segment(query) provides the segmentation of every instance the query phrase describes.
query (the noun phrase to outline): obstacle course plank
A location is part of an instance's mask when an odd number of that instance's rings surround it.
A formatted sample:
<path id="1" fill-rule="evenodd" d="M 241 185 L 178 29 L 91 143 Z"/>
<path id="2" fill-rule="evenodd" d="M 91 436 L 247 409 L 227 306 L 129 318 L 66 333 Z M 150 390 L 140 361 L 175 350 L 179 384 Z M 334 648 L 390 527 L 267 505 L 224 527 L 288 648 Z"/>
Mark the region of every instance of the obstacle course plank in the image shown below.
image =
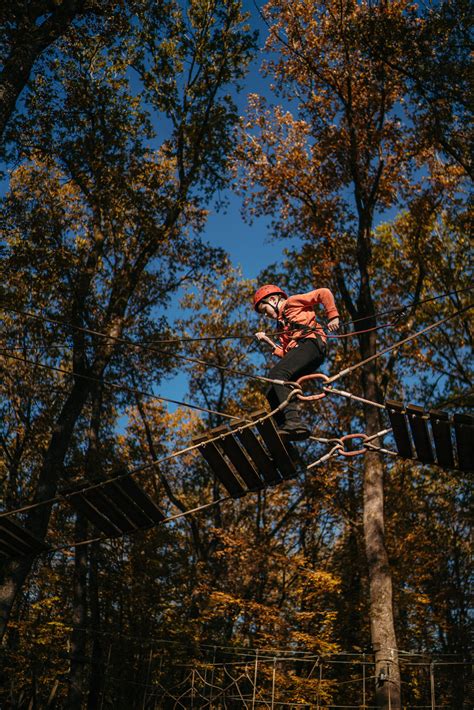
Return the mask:
<path id="1" fill-rule="evenodd" d="M 426 415 L 423 408 L 410 403 L 406 408 L 406 413 L 410 426 L 416 451 L 417 457 L 422 463 L 429 464 L 436 462 L 434 456 L 430 440 Z"/>
<path id="2" fill-rule="evenodd" d="M 34 536 L 21 525 L 9 517 L 4 517 L 0 519 L 0 549 L 2 553 L 10 557 L 34 555 L 44 552 L 50 549 L 48 545 Z"/>
<path id="3" fill-rule="evenodd" d="M 470 471 L 474 470 L 474 417 L 464 414 L 454 414 L 454 427 L 456 440 L 459 468 L 463 471 Z"/>
<path id="4" fill-rule="evenodd" d="M 447 468 L 454 468 L 454 456 L 451 438 L 451 429 L 448 414 L 437 410 L 431 410 L 429 414 L 436 454 L 437 461 L 440 466 Z"/>
<path id="5" fill-rule="evenodd" d="M 83 492 L 80 490 L 74 493 L 65 493 L 69 504 L 91 522 L 102 532 L 107 536 L 114 537 L 121 535 L 122 533 L 121 529 L 110 521 L 108 517 L 103 515 L 103 513 L 99 510 L 87 499 L 85 497 Z"/>
<path id="6" fill-rule="evenodd" d="M 386 400 L 385 405 L 390 420 L 394 438 L 398 452 L 403 458 L 412 458 L 413 456 L 409 433 L 407 423 L 404 414 L 404 405 L 398 402 L 390 400 Z"/>
<path id="7" fill-rule="evenodd" d="M 229 431 L 224 425 L 208 432 L 207 434 L 193 438 L 193 443 L 200 444 L 199 451 L 224 487 L 233 498 L 237 498 L 245 495 L 245 489 L 237 478 L 234 472 L 227 462 L 222 453 L 214 442 L 203 443 L 209 439 L 223 434 Z"/>
<path id="8" fill-rule="evenodd" d="M 260 490 L 264 487 L 264 483 L 260 478 L 257 472 L 236 440 L 233 436 L 227 436 L 218 442 L 219 446 L 238 472 L 243 481 L 247 486 L 249 491 L 255 491 Z"/>
<path id="9" fill-rule="evenodd" d="M 149 520 L 154 524 L 159 524 L 166 518 L 153 500 L 137 483 L 134 479 L 129 476 L 125 476 L 122 478 L 117 480 L 116 482 L 124 492 L 140 510 L 142 510 Z M 150 527 L 147 521 L 143 520 L 143 524 L 139 527 Z"/>
<path id="10" fill-rule="evenodd" d="M 122 510 L 107 496 L 107 492 L 108 486 L 94 488 L 84 491 L 84 498 L 95 507 L 94 508 L 103 514 L 111 521 L 113 525 L 120 529 L 124 533 L 131 532 L 137 529 L 124 514 Z"/>
<path id="11" fill-rule="evenodd" d="M 137 528 L 145 528 L 155 523 L 147 516 L 144 519 L 144 512 L 124 491 L 120 484 L 126 479 L 117 479 L 119 480 L 109 482 L 106 487 L 107 496 L 114 505 L 125 513 L 128 520 Z"/>
<path id="12" fill-rule="evenodd" d="M 71 506 L 80 512 L 100 530 L 109 536 L 113 537 L 145 528 L 151 527 L 163 521 L 164 516 L 155 503 L 135 481 L 129 476 L 124 476 L 117 479 L 104 482 L 96 486 L 92 486 L 88 483 L 83 483 L 73 491 L 64 493 Z"/>
<path id="13" fill-rule="evenodd" d="M 237 428 L 236 436 L 245 448 L 249 456 L 256 466 L 257 470 L 267 486 L 272 486 L 280 482 L 282 478 L 275 465 L 272 459 L 267 453 L 260 441 L 254 433 L 248 426 L 240 431 L 238 428 L 249 423 L 243 419 L 233 423 L 232 428 Z"/>
<path id="14" fill-rule="evenodd" d="M 268 417 L 260 422 L 256 422 L 256 426 L 275 463 L 284 479 L 293 479 L 296 475 L 296 467 L 276 429 L 271 417 Z M 267 414 L 263 409 L 262 411 L 254 412 L 250 415 L 251 419 L 255 420 L 259 419 Z"/>

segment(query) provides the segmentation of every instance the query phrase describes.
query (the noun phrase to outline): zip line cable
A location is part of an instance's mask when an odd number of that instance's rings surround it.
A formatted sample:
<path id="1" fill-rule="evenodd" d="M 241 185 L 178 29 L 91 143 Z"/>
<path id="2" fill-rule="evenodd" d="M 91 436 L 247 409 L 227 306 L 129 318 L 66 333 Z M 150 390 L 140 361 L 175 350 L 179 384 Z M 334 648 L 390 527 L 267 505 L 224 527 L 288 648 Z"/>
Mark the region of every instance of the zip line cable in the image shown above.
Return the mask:
<path id="1" fill-rule="evenodd" d="M 233 435 L 235 433 L 254 426 L 257 424 L 266 420 L 285 408 L 292 397 L 299 391 L 295 389 L 288 395 L 287 399 L 270 412 L 266 413 L 257 419 L 250 421 L 224 433 L 209 438 L 204 442 L 192 444 L 177 451 L 137 467 L 131 470 L 99 482 L 90 484 L 81 489 L 81 493 L 106 486 L 110 483 L 116 481 L 139 474 L 161 464 L 197 449 L 204 443 L 212 443 Z M 61 494 L 45 500 L 35 502 L 14 510 L 0 512 L 0 519 L 4 517 L 8 517 L 12 515 L 22 513 L 43 506 L 65 501 L 78 491 L 72 491 L 74 492 Z"/>
<path id="2" fill-rule="evenodd" d="M 118 336 L 109 335 L 91 329 L 78 326 L 28 312 L 21 311 L 17 309 L 2 306 L 2 309 L 42 322 L 46 322 L 70 328 L 77 331 L 96 336 L 145 351 L 153 354 L 169 356 L 186 361 L 227 372 L 239 376 L 266 382 L 274 383 L 272 379 L 259 375 L 234 369 L 230 367 L 213 363 L 197 358 L 148 346 L 144 344 L 135 342 L 129 339 Z M 250 338 L 250 336 L 239 336 L 239 339 L 246 338 Z M 251 336 L 252 341 L 255 336 Z"/>
<path id="3" fill-rule="evenodd" d="M 12 307 L 13 306 L 0 305 L 0 308 L 5 311 L 10 312 L 33 319 L 46 322 L 64 327 L 91 335 L 97 336 L 141 348 L 146 348 L 146 345 L 132 341 L 126 338 L 122 338 L 118 336 L 108 335 L 90 328 L 79 326 L 57 319 L 45 316 L 41 316 L 37 314 Z M 183 337 L 168 339 L 153 340 L 152 343 L 163 344 L 171 344 L 183 342 L 191 342 L 220 340 L 233 339 L 253 339 L 254 336 L 246 335 L 242 336 L 230 335 L 225 336 L 209 336 L 193 338 L 189 337 Z"/>
<path id="4" fill-rule="evenodd" d="M 183 406 L 200 411 L 232 419 L 239 419 L 239 417 L 214 410 L 190 403 L 157 395 L 121 384 L 114 383 L 108 380 L 103 379 L 71 371 L 22 358 L 11 354 L 11 353 L 0 350 L 0 356 L 7 359 L 11 359 L 46 370 L 79 378 L 133 394 L 152 398 L 161 401 Z"/>
<path id="5" fill-rule="evenodd" d="M 324 376 L 325 382 L 330 383 L 341 377 L 390 351 L 394 350 L 430 330 L 441 325 L 451 319 L 472 308 L 474 304 L 472 304 L 438 321 L 395 344 L 338 373 L 331 378 Z M 203 442 L 200 442 L 173 453 L 127 472 L 101 482 L 93 484 L 82 489 L 81 492 L 103 487 L 111 482 L 140 473 L 162 463 L 170 460 L 200 447 Z M 15 510 L 0 512 L 0 518 L 18 514 L 41 506 L 53 504 L 62 501 L 66 500 L 74 493 L 67 493 L 45 500 L 36 502 Z M 296 383 L 289 383 L 299 388 L 292 390 L 285 401 L 281 403 L 278 407 L 256 420 L 243 425 L 238 429 L 241 430 L 250 427 L 272 416 L 286 407 L 292 397 L 296 395 L 300 399 L 306 398 L 301 393 L 301 387 L 297 381 Z M 318 462 L 314 462 L 311 466 L 312 467 L 330 458 L 341 450 L 341 445 L 338 444 Z M 234 434 L 234 431 L 229 431 L 206 440 L 207 444 L 227 437 Z M 361 437 L 368 439 L 367 435 L 347 435 L 346 438 Z M 300 380 L 314 378 L 314 375 L 301 377 Z M 172 519 L 181 517 L 186 513 L 182 513 L 172 517 Z M 380 432 L 376 435 L 372 435 L 371 439 L 375 438 L 385 432 Z M 46 366 L 42 366 L 48 369 L 52 369 L 56 371 L 59 369 Z M 66 371 L 58 370 L 64 374 L 72 374 Z M 368 444 L 368 448 L 376 449 L 373 445 Z M 22 358 L 12 358 L 24 362 Z M 97 378 L 87 378 L 99 382 Z M 327 388 L 327 392 L 331 393 L 331 388 Z M 379 406 L 379 403 L 372 403 Z M 380 452 L 385 451 L 380 448 Z M 387 451 L 387 453 L 396 453 L 392 452 Z M 70 544 L 68 547 L 75 546 Z M 371 403 L 368 399 L 367 403 Z M 350 455 L 354 455 L 353 451 Z M 119 385 L 113 385 L 119 387 Z"/>
<path id="6" fill-rule="evenodd" d="M 98 337 L 111 340 L 133 347 L 158 354 L 172 355 L 183 358 L 187 357 L 155 348 L 153 344 L 171 344 L 189 342 L 198 342 L 228 340 L 254 340 L 254 335 L 232 335 L 197 337 L 195 338 L 183 337 L 171 339 L 154 340 L 151 346 L 118 336 L 109 335 L 93 329 L 75 325 L 56 319 L 36 314 L 9 306 L 1 305 L 2 310 L 15 313 L 28 318 L 57 325 Z M 474 290 L 474 286 L 464 288 L 440 294 L 422 300 L 417 303 L 378 312 L 352 320 L 342 322 L 339 326 L 345 326 L 375 317 L 379 317 L 396 314 L 401 315 L 411 308 L 415 309 L 427 303 L 454 295 Z M 339 339 L 349 337 L 394 325 L 394 323 L 387 323 L 364 330 L 343 334 L 336 334 L 329 333 L 325 336 L 332 339 Z M 237 374 L 253 377 L 257 379 L 265 379 L 248 373 L 233 371 Z M 189 360 L 200 364 L 210 364 L 195 358 Z M 294 325 L 300 325 L 300 329 L 317 330 L 310 327 L 299 324 Z M 271 335 L 279 335 L 283 331 L 275 331 Z M 224 367 L 212 363 L 212 367 L 220 368 Z"/>

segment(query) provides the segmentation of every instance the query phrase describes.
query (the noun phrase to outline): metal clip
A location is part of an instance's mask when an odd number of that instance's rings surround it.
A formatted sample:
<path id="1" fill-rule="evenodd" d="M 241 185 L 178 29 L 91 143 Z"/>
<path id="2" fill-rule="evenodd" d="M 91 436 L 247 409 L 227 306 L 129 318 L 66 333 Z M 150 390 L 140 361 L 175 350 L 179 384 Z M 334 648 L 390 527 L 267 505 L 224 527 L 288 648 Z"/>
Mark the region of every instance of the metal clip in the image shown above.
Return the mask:
<path id="1" fill-rule="evenodd" d="M 329 377 L 322 373 L 313 373 L 315 374 L 306 375 L 301 377 L 297 380 L 297 384 L 301 387 L 302 383 L 307 381 L 314 380 L 322 380 L 324 384 L 329 381 Z M 314 401 L 319 400 L 326 397 L 326 391 L 321 393 L 312 395 L 305 395 L 298 393 L 298 399 L 304 401 Z"/>

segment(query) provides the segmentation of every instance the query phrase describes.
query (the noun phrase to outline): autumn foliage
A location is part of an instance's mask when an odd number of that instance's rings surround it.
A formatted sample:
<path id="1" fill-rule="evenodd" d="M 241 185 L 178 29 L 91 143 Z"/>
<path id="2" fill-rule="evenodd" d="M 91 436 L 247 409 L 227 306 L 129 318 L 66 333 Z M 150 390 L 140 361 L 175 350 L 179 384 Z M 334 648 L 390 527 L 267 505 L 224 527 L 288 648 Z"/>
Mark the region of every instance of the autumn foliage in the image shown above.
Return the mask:
<path id="1" fill-rule="evenodd" d="M 14 519 L 51 547 L 39 557 L 1 558 L 0 589 L 2 632 L 1 707 L 87 708 L 204 707 L 304 706 L 403 707 L 470 707 L 469 536 L 469 476 L 374 452 L 347 461 L 337 455 L 315 470 L 305 467 L 328 450 L 323 442 L 300 443 L 298 477 L 230 501 L 191 441 L 210 429 L 265 406 L 261 375 L 270 362 L 252 336 L 258 325 L 248 305 L 256 283 L 244 277 L 225 252 L 205 242 L 206 219 L 231 186 L 241 198 L 246 219 L 271 218 L 270 237 L 287 242 L 283 261 L 269 264 L 260 277 L 298 294 L 323 285 L 334 292 L 347 333 L 365 331 L 330 343 L 326 372 L 337 373 L 441 318 L 464 311 L 427 334 L 349 374 L 341 386 L 360 397 L 382 404 L 387 397 L 449 412 L 466 412 L 472 400 L 469 235 L 470 160 L 467 104 L 469 6 L 462 0 L 435 3 L 271 0 L 262 9 L 262 71 L 271 90 L 250 94 L 242 117 L 234 104 L 256 52 L 256 38 L 238 0 L 130 1 L 18 4 L 2 28 L 1 119 L 6 186 L 0 209 L 0 490 L 3 512 L 23 509 Z M 78 482 L 100 482 L 129 471 L 171 521 L 124 537 L 106 539 L 60 495 Z M 317 438 L 331 440 L 345 433 L 374 433 L 389 426 L 379 409 L 336 396 L 302 406 L 302 415 Z M 170 406 L 160 397 L 161 385 L 175 381 L 187 388 L 186 405 Z M 395 320 L 381 314 L 409 305 Z M 383 445 L 395 449 L 389 434 Z"/>

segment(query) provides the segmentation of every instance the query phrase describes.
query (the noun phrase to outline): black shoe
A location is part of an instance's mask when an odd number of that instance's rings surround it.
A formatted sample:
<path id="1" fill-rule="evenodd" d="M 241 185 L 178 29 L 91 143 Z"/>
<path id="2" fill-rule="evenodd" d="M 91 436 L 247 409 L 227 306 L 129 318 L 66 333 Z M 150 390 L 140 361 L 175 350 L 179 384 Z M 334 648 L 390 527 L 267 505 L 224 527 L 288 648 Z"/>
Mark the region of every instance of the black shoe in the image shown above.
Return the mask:
<path id="1" fill-rule="evenodd" d="M 301 441 L 307 439 L 311 434 L 310 430 L 305 427 L 304 425 L 299 422 L 287 422 L 278 428 L 278 433 L 283 440 L 292 441 Z"/>

